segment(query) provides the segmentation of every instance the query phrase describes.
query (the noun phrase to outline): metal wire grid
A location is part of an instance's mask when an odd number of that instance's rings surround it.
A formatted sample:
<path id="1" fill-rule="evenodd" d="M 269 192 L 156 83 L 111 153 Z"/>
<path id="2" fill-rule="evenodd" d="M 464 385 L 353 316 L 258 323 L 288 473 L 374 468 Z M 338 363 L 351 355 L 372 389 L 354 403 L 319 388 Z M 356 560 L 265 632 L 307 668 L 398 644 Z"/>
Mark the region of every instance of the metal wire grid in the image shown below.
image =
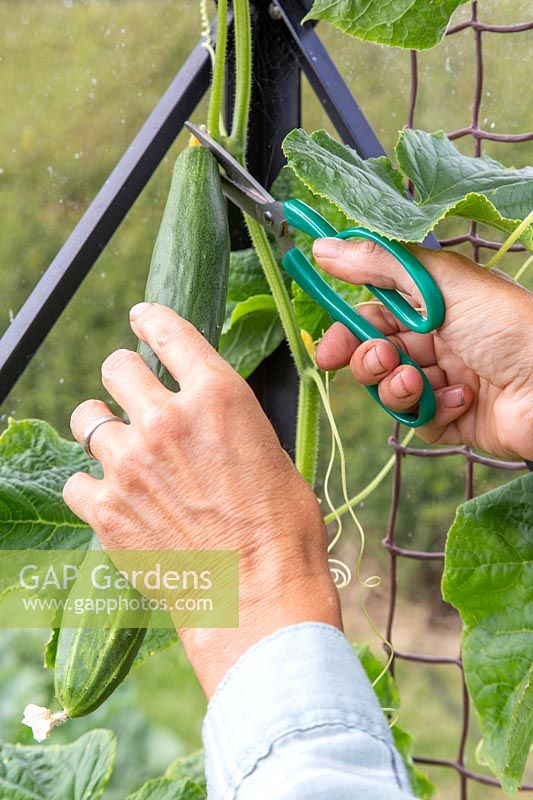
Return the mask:
<path id="1" fill-rule="evenodd" d="M 395 542 L 397 518 L 401 500 L 402 480 L 402 464 L 406 456 L 437 459 L 452 456 L 463 456 L 465 464 L 465 495 L 468 500 L 474 496 L 474 465 L 479 464 L 507 471 L 524 470 L 524 465 L 520 463 L 500 461 L 477 454 L 467 447 L 449 447 L 439 449 L 404 447 L 400 444 L 397 425 L 389 441 L 395 453 L 392 494 L 387 532 L 384 545 L 389 554 L 390 591 L 386 627 L 386 638 L 394 646 L 394 622 L 398 601 L 398 559 L 405 558 L 427 561 L 444 561 L 444 553 L 412 550 L 399 547 Z M 483 58 L 484 34 L 508 34 L 533 29 L 533 22 L 513 25 L 491 25 L 478 20 L 478 2 L 472 2 L 470 19 L 448 28 L 447 35 L 453 35 L 466 29 L 471 29 L 474 41 L 476 69 L 471 124 L 447 134 L 452 140 L 470 135 L 473 139 L 475 157 L 481 156 L 483 140 L 491 140 L 510 143 L 533 141 L 533 132 L 518 134 L 497 133 L 483 130 L 479 124 L 484 78 L 484 62 Z M 468 800 L 470 782 L 498 787 L 500 783 L 495 779 L 468 769 L 465 763 L 465 753 L 469 730 L 470 703 L 465 683 L 461 655 L 455 658 L 425 655 L 412 652 L 403 652 L 394 648 L 394 658 L 426 665 L 448 665 L 459 670 L 462 693 L 462 717 L 460 738 L 455 759 L 416 757 L 418 763 L 450 769 L 457 773 L 460 789 L 460 800 Z M 479 262 L 481 249 L 497 250 L 500 244 L 479 237 L 476 223 L 472 223 L 467 233 L 453 238 L 440 240 L 443 246 L 447 246 L 470 242 L 474 259 Z M 415 51 L 411 51 L 411 88 L 408 114 L 407 127 L 413 127 L 414 123 L 419 82 L 418 70 L 419 54 Z M 511 250 L 523 250 L 522 245 L 514 244 Z M 532 791 L 533 786 L 523 786 L 521 791 Z M 394 672 L 394 660 L 390 670 Z"/>

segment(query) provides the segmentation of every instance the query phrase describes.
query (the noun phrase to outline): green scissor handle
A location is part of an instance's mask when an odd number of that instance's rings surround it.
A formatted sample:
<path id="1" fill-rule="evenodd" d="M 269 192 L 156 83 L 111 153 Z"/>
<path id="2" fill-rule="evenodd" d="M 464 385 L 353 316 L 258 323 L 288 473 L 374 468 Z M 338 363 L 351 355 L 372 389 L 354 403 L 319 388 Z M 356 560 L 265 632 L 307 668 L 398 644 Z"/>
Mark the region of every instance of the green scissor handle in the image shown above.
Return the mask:
<path id="1" fill-rule="evenodd" d="M 415 332 L 426 333 L 440 326 L 444 320 L 445 308 L 443 297 L 435 281 L 415 256 L 398 242 L 388 239 L 361 227 L 349 228 L 339 233 L 325 218 L 300 200 L 288 200 L 282 203 L 288 224 L 312 237 L 366 238 L 383 246 L 402 264 L 414 281 L 422 295 L 426 308 L 426 318 L 418 312 L 395 290 L 383 289 L 367 284 L 367 288 L 403 323 Z M 343 324 L 359 339 L 364 341 L 376 338 L 387 339 L 385 335 L 354 310 L 321 276 L 301 250 L 295 248 L 285 253 L 282 264 L 298 285 L 335 319 Z M 401 350 L 398 350 L 401 364 L 413 365 L 423 377 L 423 388 L 417 414 L 394 411 L 380 401 L 377 384 L 367 387 L 379 405 L 396 420 L 409 427 L 419 427 L 430 421 L 435 416 L 436 404 L 433 389 L 421 368 Z"/>

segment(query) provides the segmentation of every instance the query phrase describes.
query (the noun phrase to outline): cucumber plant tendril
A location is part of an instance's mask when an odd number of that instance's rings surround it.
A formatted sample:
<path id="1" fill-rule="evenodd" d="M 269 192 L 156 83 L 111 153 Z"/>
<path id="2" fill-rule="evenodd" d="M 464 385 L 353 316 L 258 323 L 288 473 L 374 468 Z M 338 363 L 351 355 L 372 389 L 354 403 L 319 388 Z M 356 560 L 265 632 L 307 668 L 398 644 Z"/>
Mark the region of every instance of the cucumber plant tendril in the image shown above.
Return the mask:
<path id="1" fill-rule="evenodd" d="M 485 265 L 485 269 L 490 269 L 500 262 L 507 253 L 510 248 L 533 223 L 533 211 L 531 211 L 518 226 L 508 237 L 499 249 Z M 515 280 L 519 279 L 515 275 Z"/>

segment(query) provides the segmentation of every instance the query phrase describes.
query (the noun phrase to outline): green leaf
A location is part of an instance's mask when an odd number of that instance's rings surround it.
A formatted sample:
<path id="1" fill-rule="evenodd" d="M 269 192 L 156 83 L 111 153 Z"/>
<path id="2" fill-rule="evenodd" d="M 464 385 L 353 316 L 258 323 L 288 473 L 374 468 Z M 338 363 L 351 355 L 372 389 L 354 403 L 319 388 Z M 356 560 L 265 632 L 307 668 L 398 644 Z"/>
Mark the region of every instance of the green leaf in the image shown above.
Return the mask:
<path id="1" fill-rule="evenodd" d="M 421 50 L 433 47 L 443 38 L 450 18 L 457 7 L 469 0 L 389 0 L 385 3 L 380 0 L 315 0 L 314 5 L 303 21 L 310 19 L 318 19 L 327 21 L 342 31 L 358 38 L 390 46 Z"/>
<path id="2" fill-rule="evenodd" d="M 176 632 L 173 628 L 148 628 L 140 648 L 133 665 L 135 667 L 140 665 L 149 658 L 157 653 L 167 649 L 173 645 L 178 641 L 178 636 Z"/>
<path id="3" fill-rule="evenodd" d="M 53 428 L 44 421 L 30 420 L 15 421 L 11 418 L 7 428 L 0 437 L 0 549 L 70 549 L 85 548 L 91 537 L 91 529 L 73 514 L 63 501 L 62 489 L 69 476 L 80 470 L 99 475 L 99 468 L 96 463 L 87 457 L 79 445 L 62 439 Z"/>
<path id="4" fill-rule="evenodd" d="M 180 757 L 171 764 L 164 777 L 150 780 L 140 789 L 125 800 L 205 800 L 207 792 L 204 768 L 204 756 L 203 751 L 198 751 L 189 755 Z"/>
<path id="5" fill-rule="evenodd" d="M 126 800 L 206 800 L 207 794 L 205 790 L 192 781 L 174 780 L 167 778 L 157 778 L 149 781 L 138 791 L 127 796 Z"/>
<path id="6" fill-rule="evenodd" d="M 397 158 L 404 175 L 386 157 L 363 159 L 352 149 L 336 141 L 324 130 L 309 134 L 297 128 L 284 139 L 283 148 L 290 167 L 309 189 L 330 201 L 352 220 L 388 237 L 413 242 L 421 241 L 446 216 L 453 215 L 484 223 L 509 235 L 528 214 L 533 206 L 533 168 L 507 169 L 489 157 L 475 158 L 464 156 L 442 132 L 431 134 L 423 131 L 409 130 L 402 131 L 396 147 Z M 416 203 L 409 198 L 404 187 L 404 176 L 413 181 L 418 194 Z M 526 246 L 533 250 L 533 226 L 521 238 Z"/>
<path id="7" fill-rule="evenodd" d="M 116 739 L 110 731 L 95 730 L 86 734 L 70 745 L 24 746 L 0 743 L 0 796 L 5 800 L 98 800 L 107 785 L 113 768 L 116 748 Z"/>
<path id="8" fill-rule="evenodd" d="M 227 297 L 229 302 L 234 304 L 245 300 L 255 295 L 270 294 L 270 289 L 257 255 L 253 247 L 242 250 L 232 252 L 230 256 L 230 266 Z M 282 271 L 287 286 L 291 282 L 286 272 Z M 279 248 L 274 246 L 275 256 L 279 257 Z"/>
<path id="9" fill-rule="evenodd" d="M 272 186 L 272 194 L 278 199 L 298 198 L 312 207 L 330 222 L 338 231 L 355 224 L 340 209 L 326 198 L 312 192 L 298 177 L 290 167 L 286 166 L 282 168 Z M 299 230 L 291 229 L 291 235 L 297 247 L 303 250 L 308 257 L 312 257 L 312 246 L 314 239 Z"/>
<path id="10" fill-rule="evenodd" d="M 269 294 L 262 294 L 251 297 L 237 304 L 232 311 L 229 328 L 223 332 L 220 341 L 219 352 L 244 378 L 248 377 L 264 359 L 277 348 L 284 338 L 284 334 L 273 297 Z"/>
<path id="11" fill-rule="evenodd" d="M 381 706 L 388 716 L 400 707 L 400 699 L 397 687 L 393 677 L 388 670 L 383 674 L 384 663 L 374 655 L 368 646 L 354 645 L 354 649 L 371 683 L 377 682 L 373 687 Z M 392 734 L 395 745 L 404 762 L 414 795 L 422 800 L 431 800 L 436 790 L 435 785 L 415 765 L 413 761 L 413 737 L 396 723 L 392 726 Z"/>
<path id="12" fill-rule="evenodd" d="M 10 419 L 7 428 L 0 437 L 0 551 L 35 549 L 85 549 L 90 541 L 92 533 L 90 528 L 73 514 L 64 502 L 62 492 L 64 485 L 69 476 L 81 470 L 100 475 L 100 466 L 86 456 L 79 444 L 62 439 L 52 427 L 43 421 L 30 419 L 19 421 Z M 0 570 L 0 596 L 14 588 Z M 0 561 L 9 557 L 9 552 L 0 553 Z"/>
<path id="13" fill-rule="evenodd" d="M 50 633 L 50 638 L 45 642 L 44 657 L 44 667 L 48 669 L 55 669 L 55 664 L 60 628 L 53 628 Z"/>
<path id="14" fill-rule="evenodd" d="M 204 754 L 203 750 L 199 750 L 189 755 L 180 757 L 171 764 L 166 773 L 165 777 L 175 779 L 188 779 L 193 781 L 205 790 L 206 784 L 204 762 Z"/>
<path id="15" fill-rule="evenodd" d="M 414 795 L 422 800 L 431 800 L 435 793 L 437 788 L 432 782 L 415 764 L 413 760 L 413 739 L 412 735 L 396 724 L 392 727 L 392 732 L 394 743 L 398 751 L 404 762 L 407 771 L 411 786 Z"/>
<path id="16" fill-rule="evenodd" d="M 328 313 L 321 308 L 308 294 L 295 283 L 292 288 L 293 296 L 293 303 L 299 327 L 310 335 L 313 341 L 320 339 L 325 330 L 330 327 L 332 320 Z"/>
<path id="17" fill-rule="evenodd" d="M 444 598 L 459 611 L 463 624 L 463 661 L 467 686 L 479 719 L 483 738 L 481 757 L 493 770 L 506 792 L 513 793 L 519 785 L 533 737 L 533 492 L 533 474 L 529 474 L 461 505 L 448 535 L 442 590 Z"/>

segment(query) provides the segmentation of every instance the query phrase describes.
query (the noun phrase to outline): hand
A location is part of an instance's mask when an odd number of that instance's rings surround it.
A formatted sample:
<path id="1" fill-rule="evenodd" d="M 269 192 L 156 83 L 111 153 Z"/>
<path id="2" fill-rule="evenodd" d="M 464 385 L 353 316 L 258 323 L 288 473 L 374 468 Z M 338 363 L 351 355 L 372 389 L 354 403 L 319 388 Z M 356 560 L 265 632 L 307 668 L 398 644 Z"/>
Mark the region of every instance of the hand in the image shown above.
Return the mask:
<path id="1" fill-rule="evenodd" d="M 180 635 L 206 693 L 210 695 L 226 671 L 250 645 L 279 628 L 302 621 L 321 621 L 341 627 L 338 597 L 327 564 L 325 528 L 316 497 L 281 446 L 250 388 L 189 323 L 167 308 L 156 304 L 140 304 L 131 311 L 131 324 L 136 335 L 148 344 L 179 383 L 181 391 L 175 394 L 164 388 L 136 353 L 120 349 L 107 358 L 102 367 L 103 385 L 128 415 L 131 425 L 110 424 L 99 427 L 91 437 L 91 450 L 103 465 L 103 481 L 78 472 L 65 484 L 64 497 L 70 508 L 93 528 L 105 549 L 228 549 L 240 552 L 240 625 L 239 629 L 181 630 Z M 79 443 L 93 419 L 111 413 L 105 402 L 88 399 L 73 412 L 70 428 Z"/>
<path id="2" fill-rule="evenodd" d="M 446 307 L 445 321 L 439 330 L 425 335 L 409 331 L 380 303 L 370 303 L 359 306 L 358 311 L 423 368 L 435 391 L 438 412 L 430 423 L 418 429 L 417 433 L 426 441 L 442 444 L 464 443 L 501 457 L 533 459 L 533 295 L 501 273 L 483 269 L 462 255 L 412 246 L 412 251 L 436 280 L 444 296 Z M 410 365 L 400 366 L 395 346 L 379 339 L 361 343 L 341 324 L 335 323 L 325 334 L 317 349 L 317 364 L 325 370 L 338 369 L 349 364 L 354 377 L 362 384 L 379 384 L 380 399 L 393 410 L 406 411 L 416 406 L 422 390 L 422 380 L 416 369 Z M 380 287 L 399 289 L 417 307 L 422 305 L 421 297 L 412 280 L 389 253 L 373 242 L 323 239 L 315 241 L 313 254 L 321 267 L 332 275 L 354 284 L 370 283 Z"/>

